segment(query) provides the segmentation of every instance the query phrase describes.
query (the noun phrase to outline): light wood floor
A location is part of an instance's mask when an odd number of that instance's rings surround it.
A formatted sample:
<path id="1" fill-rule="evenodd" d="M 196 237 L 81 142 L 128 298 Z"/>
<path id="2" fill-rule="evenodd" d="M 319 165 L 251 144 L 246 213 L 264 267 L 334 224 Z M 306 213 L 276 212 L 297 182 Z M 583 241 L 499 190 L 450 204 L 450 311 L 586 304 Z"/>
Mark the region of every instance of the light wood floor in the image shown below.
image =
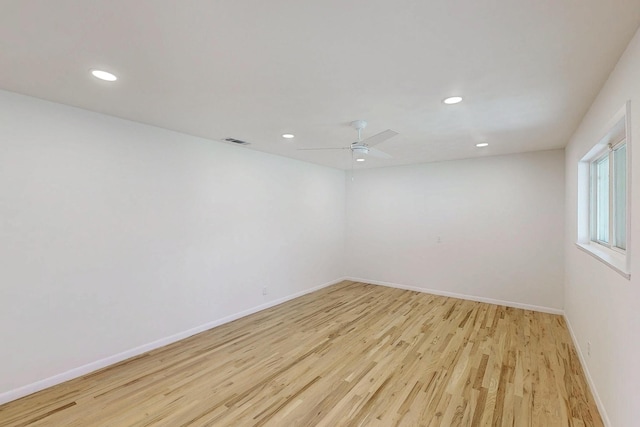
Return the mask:
<path id="1" fill-rule="evenodd" d="M 603 426 L 562 317 L 558 316 L 359 283 L 344 282 L 85 376 L 0 407 L 1 426 L 254 426 L 536 426 Z"/>

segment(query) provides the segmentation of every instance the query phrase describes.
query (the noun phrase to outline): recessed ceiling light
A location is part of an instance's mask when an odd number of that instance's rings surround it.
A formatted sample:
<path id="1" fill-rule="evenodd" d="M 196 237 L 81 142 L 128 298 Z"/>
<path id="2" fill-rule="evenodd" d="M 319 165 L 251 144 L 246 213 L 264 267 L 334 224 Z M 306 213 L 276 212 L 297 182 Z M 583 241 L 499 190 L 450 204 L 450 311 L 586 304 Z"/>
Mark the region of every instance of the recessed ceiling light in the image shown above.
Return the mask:
<path id="1" fill-rule="evenodd" d="M 94 69 L 92 71 L 91 69 L 91 74 L 95 77 L 102 80 L 111 82 L 117 80 L 117 77 L 113 74 L 102 70 L 98 70 Z"/>
<path id="2" fill-rule="evenodd" d="M 477 142 L 476 147 L 485 147 L 489 145 L 488 143 L 484 142 L 482 143 L 478 143 Z"/>
<path id="3" fill-rule="evenodd" d="M 356 161 L 359 162 L 363 162 L 366 160 L 363 158 L 357 158 Z"/>
<path id="4" fill-rule="evenodd" d="M 283 136 L 282 137 L 286 139 L 291 139 L 295 137 L 295 135 L 294 134 L 286 133 L 281 135 Z"/>
<path id="5" fill-rule="evenodd" d="M 452 97 L 444 98 L 443 103 L 448 104 L 456 104 L 462 101 L 462 97 L 458 96 L 454 96 Z"/>

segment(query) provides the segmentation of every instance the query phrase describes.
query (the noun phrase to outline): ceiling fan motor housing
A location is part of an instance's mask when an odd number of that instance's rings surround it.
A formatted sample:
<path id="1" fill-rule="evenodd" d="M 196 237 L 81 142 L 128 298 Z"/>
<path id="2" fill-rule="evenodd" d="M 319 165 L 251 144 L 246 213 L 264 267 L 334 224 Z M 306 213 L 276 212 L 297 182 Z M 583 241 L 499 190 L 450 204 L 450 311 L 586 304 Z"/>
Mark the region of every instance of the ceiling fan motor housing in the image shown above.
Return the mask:
<path id="1" fill-rule="evenodd" d="M 365 146 L 361 145 L 354 144 L 351 148 L 355 154 L 361 154 L 365 155 L 368 154 L 369 150 L 369 148 Z"/>

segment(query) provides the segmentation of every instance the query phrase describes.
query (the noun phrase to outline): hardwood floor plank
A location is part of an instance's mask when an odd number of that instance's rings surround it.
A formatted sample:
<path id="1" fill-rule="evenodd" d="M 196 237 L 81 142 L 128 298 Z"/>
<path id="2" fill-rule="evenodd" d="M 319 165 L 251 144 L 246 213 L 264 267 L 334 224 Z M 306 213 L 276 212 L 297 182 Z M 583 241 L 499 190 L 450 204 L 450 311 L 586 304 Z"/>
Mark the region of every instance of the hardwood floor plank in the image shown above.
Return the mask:
<path id="1" fill-rule="evenodd" d="M 563 317 L 548 314 L 347 281 L 235 321 L 5 405 L 0 406 L 0 425 L 5 426 L 317 426 L 572 426 L 599 427 L 603 425 L 585 379 Z"/>

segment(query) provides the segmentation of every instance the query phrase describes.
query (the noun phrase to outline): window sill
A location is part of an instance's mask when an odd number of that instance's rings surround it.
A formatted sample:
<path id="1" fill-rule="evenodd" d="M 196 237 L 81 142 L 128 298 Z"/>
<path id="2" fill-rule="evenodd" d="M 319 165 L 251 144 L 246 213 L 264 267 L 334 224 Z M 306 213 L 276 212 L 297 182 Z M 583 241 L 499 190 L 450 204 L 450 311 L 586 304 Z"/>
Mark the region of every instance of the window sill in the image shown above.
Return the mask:
<path id="1" fill-rule="evenodd" d="M 626 256 L 609 249 L 593 243 L 583 243 L 577 242 L 576 245 L 578 248 L 594 257 L 596 259 L 602 262 L 610 267 L 627 279 L 630 279 L 630 274 L 626 261 Z"/>

